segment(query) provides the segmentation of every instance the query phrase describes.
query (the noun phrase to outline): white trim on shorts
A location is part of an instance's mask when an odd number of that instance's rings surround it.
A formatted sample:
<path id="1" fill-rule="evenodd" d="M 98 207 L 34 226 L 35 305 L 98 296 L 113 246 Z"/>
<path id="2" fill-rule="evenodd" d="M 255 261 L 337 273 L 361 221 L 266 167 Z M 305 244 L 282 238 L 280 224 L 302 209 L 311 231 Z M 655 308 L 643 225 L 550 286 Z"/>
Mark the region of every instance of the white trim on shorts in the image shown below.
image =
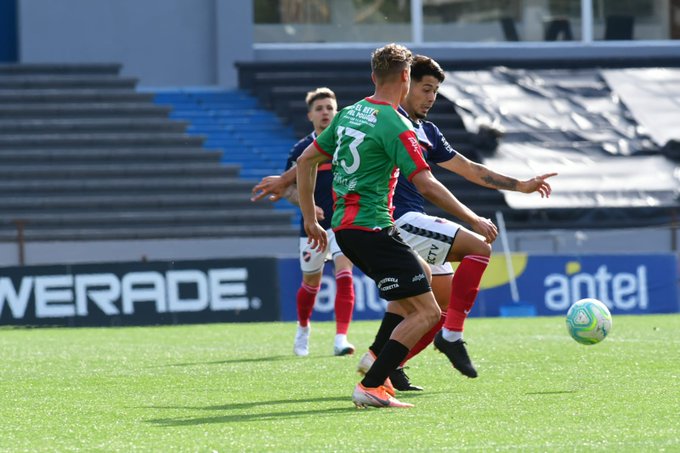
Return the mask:
<path id="1" fill-rule="evenodd" d="M 408 212 L 395 221 L 401 237 L 408 244 L 429 264 L 433 275 L 448 275 L 453 274 L 453 268 L 446 258 L 461 227 L 460 225 L 445 219 L 428 215 L 420 212 Z"/>
<path id="2" fill-rule="evenodd" d="M 326 230 L 328 237 L 328 244 L 325 250 L 321 252 L 319 252 L 311 248 L 310 244 L 307 243 L 308 237 L 299 237 L 299 257 L 300 267 L 303 273 L 310 274 L 316 273 L 322 270 L 324 265 L 325 261 L 332 259 L 334 260 L 342 253 L 337 243 L 333 230 L 329 228 Z"/>

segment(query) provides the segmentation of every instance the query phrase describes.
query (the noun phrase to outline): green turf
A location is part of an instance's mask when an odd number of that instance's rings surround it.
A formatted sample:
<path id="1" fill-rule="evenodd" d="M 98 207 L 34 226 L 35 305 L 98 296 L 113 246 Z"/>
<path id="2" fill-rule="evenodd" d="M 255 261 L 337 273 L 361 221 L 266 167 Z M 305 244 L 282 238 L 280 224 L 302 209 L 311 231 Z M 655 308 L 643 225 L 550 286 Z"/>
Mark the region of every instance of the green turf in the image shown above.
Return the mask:
<path id="1" fill-rule="evenodd" d="M 612 335 L 599 345 L 583 346 L 568 338 L 562 318 L 509 319 L 469 319 L 465 336 L 481 376 L 471 381 L 453 371 L 443 356 L 430 348 L 413 360 L 408 371 L 414 383 L 425 386 L 426 392 L 401 394 L 401 398 L 416 405 L 413 409 L 355 409 L 349 397 L 358 377 L 355 373 L 356 357 L 332 357 L 333 324 L 314 323 L 309 358 L 292 356 L 293 323 L 196 325 L 169 327 L 94 329 L 0 329 L 0 450 L 7 451 L 364 451 L 434 451 L 457 450 L 490 451 L 680 451 L 680 315 L 661 316 L 615 316 Z M 349 337 L 361 350 L 368 345 L 378 327 L 376 322 L 354 322 Z"/>

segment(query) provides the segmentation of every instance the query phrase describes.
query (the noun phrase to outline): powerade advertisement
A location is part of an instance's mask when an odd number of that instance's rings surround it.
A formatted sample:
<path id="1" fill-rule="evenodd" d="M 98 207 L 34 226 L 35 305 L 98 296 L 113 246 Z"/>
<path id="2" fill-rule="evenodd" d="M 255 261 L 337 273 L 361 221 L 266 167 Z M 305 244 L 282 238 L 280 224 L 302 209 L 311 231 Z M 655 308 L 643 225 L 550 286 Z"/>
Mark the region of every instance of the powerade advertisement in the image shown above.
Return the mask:
<path id="1" fill-rule="evenodd" d="M 113 263 L 0 268 L 0 325 L 104 326 L 228 322 L 276 321 L 280 318 L 276 284 L 276 260 L 269 258 L 223 260 Z"/>
<path id="2" fill-rule="evenodd" d="M 674 313 L 680 311 L 677 296 L 677 262 L 674 254 L 634 255 L 573 255 L 529 256 L 525 254 L 512 254 L 509 267 L 503 254 L 494 254 L 482 280 L 480 293 L 470 315 L 491 317 L 498 316 L 540 316 L 563 315 L 572 303 L 582 298 L 593 297 L 605 303 L 614 314 Z M 279 264 L 281 320 L 296 321 L 296 294 L 301 278 L 297 259 L 281 259 Z M 379 298 L 374 282 L 355 268 L 354 273 L 356 302 L 353 319 L 380 319 L 386 302 Z M 317 321 L 332 320 L 335 288 L 332 263 L 326 263 L 321 289 L 318 296 L 312 319 Z M 517 291 L 514 299 L 510 275 L 514 276 Z"/>

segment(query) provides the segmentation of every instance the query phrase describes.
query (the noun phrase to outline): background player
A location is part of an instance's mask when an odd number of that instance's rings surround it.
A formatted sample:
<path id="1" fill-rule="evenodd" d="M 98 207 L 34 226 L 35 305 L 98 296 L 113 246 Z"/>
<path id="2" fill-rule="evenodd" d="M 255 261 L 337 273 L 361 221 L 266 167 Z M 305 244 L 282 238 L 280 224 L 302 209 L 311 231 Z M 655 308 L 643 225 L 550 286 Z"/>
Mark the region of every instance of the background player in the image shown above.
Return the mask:
<path id="1" fill-rule="evenodd" d="M 322 226 L 328 230 L 329 238 L 328 247 L 318 252 L 308 244 L 303 223 L 300 228 L 299 257 L 302 274 L 302 281 L 296 296 L 298 325 L 294 343 L 294 353 L 299 356 L 309 355 L 310 320 L 317 295 L 320 289 L 323 267 L 329 251 L 334 262 L 336 283 L 335 306 L 336 334 L 334 342 L 334 355 L 352 354 L 356 348 L 346 340 L 354 304 L 354 294 L 352 270 L 352 264 L 339 249 L 330 226 L 333 209 L 331 164 L 318 166 L 315 195 L 317 218 Z M 305 100 L 308 107 L 308 117 L 314 128 L 313 132 L 298 142 L 291 151 L 286 164 L 286 170 L 292 168 L 303 151 L 330 123 L 337 112 L 337 103 L 335 94 L 330 89 L 323 87 L 308 92 Z M 286 198 L 298 205 L 298 199 L 296 187 L 292 184 L 286 194 Z"/>

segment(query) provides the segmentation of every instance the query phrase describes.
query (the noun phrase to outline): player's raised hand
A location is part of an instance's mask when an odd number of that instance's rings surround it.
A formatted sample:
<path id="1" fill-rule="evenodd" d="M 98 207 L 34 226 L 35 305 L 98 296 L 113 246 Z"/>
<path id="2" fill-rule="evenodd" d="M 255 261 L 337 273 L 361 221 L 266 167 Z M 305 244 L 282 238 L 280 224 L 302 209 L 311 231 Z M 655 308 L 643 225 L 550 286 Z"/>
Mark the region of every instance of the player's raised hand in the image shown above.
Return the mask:
<path id="1" fill-rule="evenodd" d="M 540 193 L 542 198 L 548 198 L 550 195 L 552 190 L 550 184 L 545 180 L 549 178 L 557 175 L 557 173 L 547 173 L 522 182 L 522 188 L 521 192 L 526 193 L 531 193 L 536 192 Z"/>
<path id="2" fill-rule="evenodd" d="M 490 244 L 494 242 L 498 235 L 498 230 L 495 224 L 491 220 L 487 218 L 479 217 L 477 222 L 471 225 L 472 229 L 476 232 L 484 237 L 486 242 Z"/>
<path id="3" fill-rule="evenodd" d="M 286 192 L 287 186 L 282 179 L 281 176 L 268 176 L 263 178 L 259 183 L 254 186 L 251 192 L 252 194 L 251 201 L 258 201 L 266 197 L 270 201 L 276 201 L 282 198 Z"/>
<path id="4" fill-rule="evenodd" d="M 312 248 L 319 252 L 321 252 L 326 249 L 328 241 L 327 234 L 326 232 L 316 220 L 312 222 L 304 221 L 304 227 L 308 238 L 307 243 L 311 245 Z"/>

